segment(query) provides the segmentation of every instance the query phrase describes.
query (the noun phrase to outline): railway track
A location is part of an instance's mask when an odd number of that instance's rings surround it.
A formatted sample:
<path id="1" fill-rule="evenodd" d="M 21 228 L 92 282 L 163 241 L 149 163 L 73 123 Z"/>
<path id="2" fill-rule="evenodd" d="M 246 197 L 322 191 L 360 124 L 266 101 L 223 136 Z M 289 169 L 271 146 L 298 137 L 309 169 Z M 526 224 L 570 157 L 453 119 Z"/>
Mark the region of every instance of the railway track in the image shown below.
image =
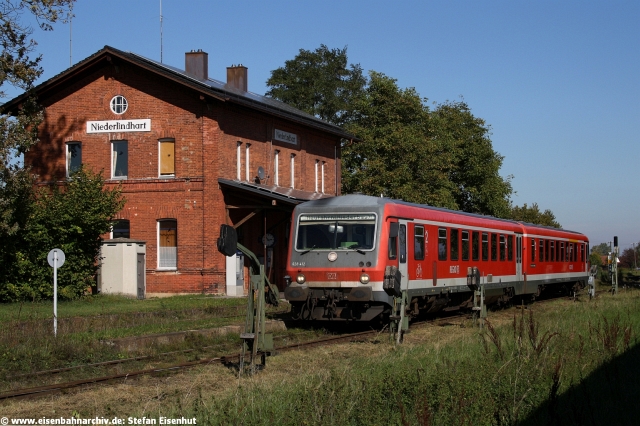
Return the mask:
<path id="1" fill-rule="evenodd" d="M 203 365 L 219 364 L 232 366 L 240 361 L 240 353 L 222 356 L 207 358 L 161 367 L 139 370 L 48 385 L 20 389 L 0 394 L 0 400 L 6 400 L 10 399 L 36 397 L 66 390 L 94 384 L 105 383 L 147 375 L 158 375 L 176 372 Z M 364 341 L 388 333 L 383 330 L 371 330 L 326 337 L 314 340 L 284 345 L 276 348 L 275 353 L 283 353 L 291 351 L 308 349 L 321 346 L 358 341 Z M 31 377 L 48 374 L 54 374 L 81 368 L 107 366 L 133 361 L 137 361 L 164 356 L 181 354 L 198 351 L 196 348 L 179 351 L 169 352 L 155 355 L 143 356 L 84 365 L 13 376 L 12 378 Z M 451 314 L 446 316 L 413 322 L 410 329 L 417 329 L 426 326 L 436 326 L 442 323 L 450 324 L 452 320 L 461 319 L 469 319 L 471 314 L 467 312 L 458 314 Z M 551 299 L 543 299 L 536 301 L 537 304 L 548 303 L 562 298 L 555 298 Z M 505 312 L 520 308 L 520 305 L 514 305 L 511 309 L 503 310 Z"/>

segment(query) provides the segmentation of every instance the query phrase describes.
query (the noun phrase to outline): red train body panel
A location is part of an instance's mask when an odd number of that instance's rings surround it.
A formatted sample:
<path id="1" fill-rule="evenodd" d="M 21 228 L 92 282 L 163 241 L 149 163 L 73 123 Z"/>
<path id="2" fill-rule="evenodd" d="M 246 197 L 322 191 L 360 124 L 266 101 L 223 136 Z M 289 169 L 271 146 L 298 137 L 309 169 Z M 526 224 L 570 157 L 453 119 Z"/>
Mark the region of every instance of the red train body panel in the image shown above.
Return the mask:
<path id="1" fill-rule="evenodd" d="M 292 280 L 285 290 L 285 296 L 292 305 L 294 314 L 303 319 L 330 320 L 342 319 L 367 321 L 389 313 L 394 298 L 384 286 L 390 270 L 397 271 L 397 285 L 408 293 L 410 315 L 425 310 L 429 312 L 472 307 L 473 290 L 468 284 L 475 268 L 486 293 L 488 302 L 505 302 L 515 296 L 534 297 L 547 287 L 567 289 L 585 284 L 588 278 L 588 239 L 580 233 L 380 198 L 358 195 L 348 195 L 305 203 L 296 207 L 293 217 L 287 271 Z"/>

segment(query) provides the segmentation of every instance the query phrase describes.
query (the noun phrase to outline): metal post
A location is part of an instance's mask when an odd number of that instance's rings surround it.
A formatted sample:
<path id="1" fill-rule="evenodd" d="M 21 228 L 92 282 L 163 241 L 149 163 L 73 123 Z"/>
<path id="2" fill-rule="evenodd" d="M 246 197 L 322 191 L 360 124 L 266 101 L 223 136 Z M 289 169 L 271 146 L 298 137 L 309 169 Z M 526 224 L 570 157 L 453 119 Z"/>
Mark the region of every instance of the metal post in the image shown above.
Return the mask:
<path id="1" fill-rule="evenodd" d="M 612 281 L 612 294 L 615 295 L 618 293 L 618 276 L 617 272 L 618 254 L 618 237 L 614 235 L 614 240 L 612 253 L 611 258 L 612 256 L 612 274 L 613 272 Z"/>
<path id="2" fill-rule="evenodd" d="M 54 252 L 53 258 L 54 280 L 54 292 L 53 299 L 54 307 L 53 305 L 54 325 L 54 337 L 57 337 L 57 267 L 58 257 L 57 252 Z"/>

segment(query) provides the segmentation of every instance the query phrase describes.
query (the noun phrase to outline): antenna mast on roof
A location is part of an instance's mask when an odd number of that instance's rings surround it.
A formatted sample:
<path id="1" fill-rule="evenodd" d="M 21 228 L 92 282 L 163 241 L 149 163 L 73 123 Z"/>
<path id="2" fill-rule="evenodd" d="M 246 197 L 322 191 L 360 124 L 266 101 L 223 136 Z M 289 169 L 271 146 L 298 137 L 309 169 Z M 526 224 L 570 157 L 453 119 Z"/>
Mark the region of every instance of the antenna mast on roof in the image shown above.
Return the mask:
<path id="1" fill-rule="evenodd" d="M 162 0 L 160 0 L 160 37 L 161 51 L 160 62 L 163 63 L 163 25 L 162 6 Z"/>
<path id="2" fill-rule="evenodd" d="M 72 65 L 72 19 L 73 15 L 71 13 L 69 18 L 70 28 L 70 68 Z M 70 8 L 72 7 L 70 4 Z"/>

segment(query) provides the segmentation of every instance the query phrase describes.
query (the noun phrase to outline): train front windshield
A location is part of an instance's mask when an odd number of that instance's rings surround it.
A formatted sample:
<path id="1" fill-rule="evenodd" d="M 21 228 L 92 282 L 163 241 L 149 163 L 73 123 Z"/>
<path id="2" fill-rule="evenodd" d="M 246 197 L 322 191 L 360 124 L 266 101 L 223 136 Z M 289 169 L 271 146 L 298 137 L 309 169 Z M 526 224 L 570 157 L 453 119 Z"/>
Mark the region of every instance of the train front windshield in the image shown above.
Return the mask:
<path id="1" fill-rule="evenodd" d="M 296 243 L 296 250 L 300 251 L 311 250 L 332 250 L 349 249 L 370 250 L 374 248 L 376 229 L 376 214 L 302 214 L 299 218 Z"/>

